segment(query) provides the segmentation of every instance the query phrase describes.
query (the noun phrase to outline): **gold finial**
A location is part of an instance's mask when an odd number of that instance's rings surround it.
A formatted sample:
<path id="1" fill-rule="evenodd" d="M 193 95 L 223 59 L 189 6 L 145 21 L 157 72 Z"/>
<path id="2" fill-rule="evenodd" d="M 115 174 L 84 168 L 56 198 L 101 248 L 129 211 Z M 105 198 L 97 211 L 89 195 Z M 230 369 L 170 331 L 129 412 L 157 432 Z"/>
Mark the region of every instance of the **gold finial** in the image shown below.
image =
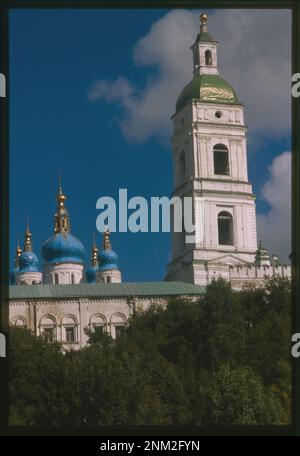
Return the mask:
<path id="1" fill-rule="evenodd" d="M 200 20 L 200 31 L 203 32 L 207 32 L 207 27 L 208 15 L 206 13 L 203 13 L 199 16 Z"/>
<path id="2" fill-rule="evenodd" d="M 66 197 L 63 193 L 62 188 L 62 179 L 61 172 L 59 172 L 58 177 L 58 189 L 57 200 L 59 203 L 63 203 L 67 198 Z"/>
<path id="3" fill-rule="evenodd" d="M 19 236 L 18 234 L 17 243 L 16 253 L 18 257 L 21 255 L 22 251 L 20 244 Z"/>
<path id="4" fill-rule="evenodd" d="M 26 220 L 26 228 L 25 233 L 24 250 L 26 252 L 31 252 L 32 250 L 32 246 L 31 239 L 32 235 L 30 231 L 29 224 L 29 218 L 27 215 Z"/>
<path id="5" fill-rule="evenodd" d="M 19 266 L 19 258 L 22 252 L 21 246 L 20 245 L 19 236 L 18 234 L 17 246 L 15 254 L 15 258 L 14 265 L 15 263 L 15 268 L 18 268 Z"/>
<path id="6" fill-rule="evenodd" d="M 93 234 L 93 235 L 92 255 L 91 256 L 91 264 L 92 266 L 96 266 L 98 263 L 98 249 L 96 245 L 95 235 L 95 231 Z"/>
<path id="7" fill-rule="evenodd" d="M 58 191 L 56 199 L 57 201 L 57 210 L 54 217 L 55 219 L 55 230 L 54 228 L 55 233 L 65 232 L 69 232 L 70 230 L 70 225 L 69 218 L 67 210 L 65 206 L 65 200 L 68 198 L 63 194 L 62 187 L 62 183 L 61 174 L 59 171 L 58 178 Z"/>
<path id="8" fill-rule="evenodd" d="M 208 16 L 206 13 L 202 13 L 199 17 L 200 17 L 200 22 L 203 24 L 207 22 Z"/>
<path id="9" fill-rule="evenodd" d="M 103 250 L 111 250 L 111 243 L 109 238 L 110 236 L 110 231 L 107 229 L 103 234 Z"/>

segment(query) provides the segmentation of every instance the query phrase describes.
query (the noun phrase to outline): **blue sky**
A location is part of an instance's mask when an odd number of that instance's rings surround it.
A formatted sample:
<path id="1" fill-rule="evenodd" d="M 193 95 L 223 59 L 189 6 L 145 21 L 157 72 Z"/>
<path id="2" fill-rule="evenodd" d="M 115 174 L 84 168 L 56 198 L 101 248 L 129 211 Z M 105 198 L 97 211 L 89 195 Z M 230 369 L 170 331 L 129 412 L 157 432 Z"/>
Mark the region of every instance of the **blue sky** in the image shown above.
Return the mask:
<path id="1" fill-rule="evenodd" d="M 29 216 L 35 252 L 40 256 L 41 245 L 53 232 L 53 216 L 56 204 L 57 176 L 61 171 L 64 191 L 68 197 L 67 206 L 70 214 L 72 233 L 82 241 L 86 248 L 88 262 L 97 213 L 95 206 L 99 196 L 117 196 L 119 188 L 127 188 L 129 196 L 139 195 L 146 197 L 168 195 L 173 191 L 173 169 L 169 131 L 160 131 L 153 121 L 142 137 L 132 138 L 132 115 L 122 96 L 92 102 L 87 95 L 96 81 L 116 81 L 121 75 L 135 91 L 134 99 L 142 111 L 144 87 L 148 94 L 152 86 L 159 84 L 166 71 L 153 56 L 152 64 L 142 60 L 152 53 L 141 39 L 151 32 L 153 24 L 162 24 L 169 12 L 165 10 L 16 10 L 10 12 L 10 62 L 9 85 L 10 117 L 10 209 L 11 233 L 10 246 L 12 259 L 18 232 L 23 243 L 25 216 Z M 112 237 L 113 248 L 118 254 L 124 281 L 162 280 L 170 254 L 170 235 L 165 233 L 114 233 Z M 290 149 L 290 133 L 288 125 L 279 125 L 277 135 L 268 124 L 263 133 L 252 121 L 248 136 L 253 133 L 249 142 L 249 176 L 257 196 L 257 210 L 262 214 L 268 214 L 271 205 L 261 196 L 261 190 L 268 179 L 268 169 L 275 157 Z M 169 103 L 167 120 L 173 114 L 176 98 Z M 192 69 L 192 61 L 189 49 L 187 55 Z M 153 106 L 159 114 L 161 106 Z M 130 121 L 131 137 L 127 132 Z M 98 246 L 102 235 L 97 234 Z M 213 35 L 213 18 L 210 31 Z"/>

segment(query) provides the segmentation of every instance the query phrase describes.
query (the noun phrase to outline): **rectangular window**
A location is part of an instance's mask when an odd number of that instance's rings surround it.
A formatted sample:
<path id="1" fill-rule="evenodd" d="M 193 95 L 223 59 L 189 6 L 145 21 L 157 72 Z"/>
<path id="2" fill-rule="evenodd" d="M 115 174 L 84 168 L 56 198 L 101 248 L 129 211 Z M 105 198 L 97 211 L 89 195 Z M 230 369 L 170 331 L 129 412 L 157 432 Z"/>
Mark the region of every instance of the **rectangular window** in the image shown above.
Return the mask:
<path id="1" fill-rule="evenodd" d="M 95 335 L 102 335 L 104 332 L 104 326 L 102 325 L 94 325 L 94 331 Z"/>
<path id="2" fill-rule="evenodd" d="M 214 174 L 219 175 L 229 175 L 228 156 L 228 152 L 226 151 L 215 150 L 214 153 Z"/>
<path id="3" fill-rule="evenodd" d="M 125 329 L 124 325 L 119 325 L 121 326 L 115 326 L 115 330 L 116 338 L 119 338 L 124 336 Z"/>
<path id="4" fill-rule="evenodd" d="M 71 343 L 75 342 L 75 327 L 67 327 L 65 328 L 66 334 L 66 342 Z"/>
<path id="5" fill-rule="evenodd" d="M 44 338 L 46 342 L 53 342 L 54 340 L 54 328 L 44 328 L 43 333 Z"/>

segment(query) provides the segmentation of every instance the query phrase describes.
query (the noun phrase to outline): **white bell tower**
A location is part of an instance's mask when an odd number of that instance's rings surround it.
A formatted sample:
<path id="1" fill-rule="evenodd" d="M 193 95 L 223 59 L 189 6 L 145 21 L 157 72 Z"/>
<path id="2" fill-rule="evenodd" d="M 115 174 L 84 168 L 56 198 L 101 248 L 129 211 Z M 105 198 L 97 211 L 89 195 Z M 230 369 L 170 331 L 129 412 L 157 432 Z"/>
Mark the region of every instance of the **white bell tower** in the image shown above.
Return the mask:
<path id="1" fill-rule="evenodd" d="M 221 276 L 228 279 L 230 266 L 243 266 L 254 263 L 257 246 L 255 200 L 247 172 L 246 127 L 244 121 L 244 106 L 239 100 L 233 88 L 219 76 L 217 64 L 217 43 L 207 31 L 207 15 L 203 13 L 200 17 L 201 24 L 199 33 L 192 47 L 194 68 L 192 81 L 183 89 L 178 98 L 175 113 L 172 118 L 173 122 L 173 153 L 175 185 L 173 196 L 178 196 L 182 199 L 187 196 L 192 196 L 193 220 L 197 230 L 194 242 L 188 242 L 185 233 L 173 233 L 172 252 L 172 260 L 168 266 L 166 280 L 177 280 L 206 285 L 215 276 Z"/>

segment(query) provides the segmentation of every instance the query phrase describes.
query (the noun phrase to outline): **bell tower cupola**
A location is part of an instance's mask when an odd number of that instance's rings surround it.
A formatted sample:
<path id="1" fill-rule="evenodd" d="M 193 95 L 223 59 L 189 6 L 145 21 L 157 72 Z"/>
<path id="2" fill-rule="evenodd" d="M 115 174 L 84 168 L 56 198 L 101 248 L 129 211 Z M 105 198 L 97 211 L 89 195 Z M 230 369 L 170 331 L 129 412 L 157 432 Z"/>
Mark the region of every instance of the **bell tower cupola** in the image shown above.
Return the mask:
<path id="1" fill-rule="evenodd" d="M 195 42 L 191 48 L 193 52 L 193 63 L 194 67 L 193 72 L 194 76 L 198 76 L 203 74 L 207 74 L 211 75 L 213 74 L 218 75 L 217 60 L 217 41 L 208 33 L 207 24 L 208 18 L 207 14 L 200 14 L 200 31 L 198 35 Z"/>

